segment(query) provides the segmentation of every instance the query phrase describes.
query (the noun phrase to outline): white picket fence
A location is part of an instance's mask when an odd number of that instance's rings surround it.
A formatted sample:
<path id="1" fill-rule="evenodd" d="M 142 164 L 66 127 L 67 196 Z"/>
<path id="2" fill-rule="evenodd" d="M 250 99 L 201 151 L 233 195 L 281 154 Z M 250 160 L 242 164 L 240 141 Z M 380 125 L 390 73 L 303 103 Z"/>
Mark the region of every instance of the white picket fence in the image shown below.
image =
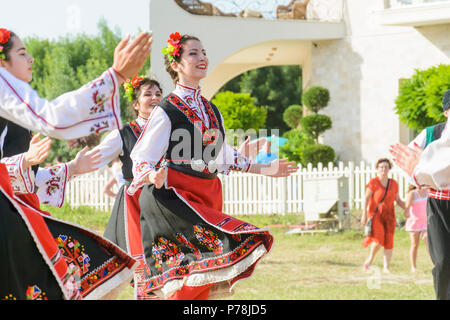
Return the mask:
<path id="1" fill-rule="evenodd" d="M 286 178 L 271 178 L 266 176 L 233 172 L 228 175 L 219 175 L 223 186 L 223 194 L 224 212 L 232 215 L 245 214 L 276 214 L 297 213 L 303 211 L 303 179 L 308 178 L 331 177 L 348 177 L 349 199 L 350 208 L 361 209 L 364 199 L 365 187 L 369 180 L 376 175 L 375 165 L 361 162 L 358 166 L 349 161 L 345 167 L 342 161 L 336 167 L 331 163 L 326 167 L 319 164 L 316 169 L 311 166 L 300 168 L 298 172 Z M 112 175 L 109 170 L 105 169 L 77 177 L 69 182 L 66 200 L 74 207 L 84 205 L 93 207 L 100 210 L 110 211 L 115 200 L 107 195 L 102 191 Z M 399 168 L 394 166 L 390 173 L 390 177 L 398 181 L 400 198 L 405 199 L 408 183 L 404 175 L 400 172 Z"/>

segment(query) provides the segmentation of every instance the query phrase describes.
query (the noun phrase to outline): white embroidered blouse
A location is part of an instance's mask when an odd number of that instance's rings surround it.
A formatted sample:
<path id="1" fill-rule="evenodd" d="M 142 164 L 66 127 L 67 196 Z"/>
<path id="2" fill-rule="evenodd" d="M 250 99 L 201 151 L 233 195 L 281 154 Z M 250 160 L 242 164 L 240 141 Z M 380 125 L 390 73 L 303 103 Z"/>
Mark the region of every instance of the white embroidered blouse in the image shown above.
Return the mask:
<path id="1" fill-rule="evenodd" d="M 133 173 L 134 179 L 127 192 L 131 195 L 138 189 L 147 183 L 145 181 L 148 174 L 155 169 L 156 164 L 160 161 L 167 151 L 169 144 L 171 129 L 171 121 L 164 110 L 157 106 L 153 110 L 146 125 L 131 154 L 131 158 L 133 161 Z M 217 171 L 226 174 L 233 170 L 236 171 L 248 171 L 251 165 L 251 161 L 228 144 L 225 136 L 223 145 L 216 159 Z M 171 92 L 183 100 L 197 115 L 204 123 L 209 128 L 209 119 L 207 111 L 202 101 L 200 88 L 196 89 L 177 83 L 175 90 Z M 222 123 L 224 123 L 222 115 L 220 115 Z"/>
<path id="2" fill-rule="evenodd" d="M 110 68 L 99 77 L 77 90 L 66 93 L 51 101 L 39 97 L 36 91 L 27 83 L 16 78 L 4 68 L 0 67 L 0 117 L 7 119 L 23 127 L 55 138 L 69 140 L 108 130 L 121 128 L 119 87 L 114 71 Z M 57 206 L 61 206 L 64 201 L 65 187 L 69 173 L 66 163 L 47 168 L 40 168 L 36 178 L 31 168 L 23 171 L 23 153 L 12 157 L 4 158 L 0 161 L 5 165 L 9 173 L 13 189 L 17 194 L 35 192 L 34 185 L 38 185 L 37 194 L 42 202 Z M 0 146 L 3 146 L 6 129 L 0 136 Z"/>
<path id="3" fill-rule="evenodd" d="M 114 72 L 111 68 L 104 72 L 101 76 L 85 85 L 79 89 L 62 95 L 51 101 L 41 98 L 29 84 L 15 77 L 4 68 L 0 67 L 0 116 L 30 130 L 39 132 L 50 137 L 67 140 L 78 138 L 94 133 L 121 128 L 120 107 L 120 96 L 118 83 Z"/>
<path id="4" fill-rule="evenodd" d="M 123 155 L 123 142 L 120 133 L 118 129 L 112 131 L 103 139 L 101 143 L 88 152 L 88 154 L 97 150 L 99 150 L 101 155 L 99 159 L 100 162 L 97 168 L 100 168 L 108 164 L 120 155 Z M 139 116 L 139 117 L 135 119 L 141 130 L 145 127 L 148 119 Z"/>

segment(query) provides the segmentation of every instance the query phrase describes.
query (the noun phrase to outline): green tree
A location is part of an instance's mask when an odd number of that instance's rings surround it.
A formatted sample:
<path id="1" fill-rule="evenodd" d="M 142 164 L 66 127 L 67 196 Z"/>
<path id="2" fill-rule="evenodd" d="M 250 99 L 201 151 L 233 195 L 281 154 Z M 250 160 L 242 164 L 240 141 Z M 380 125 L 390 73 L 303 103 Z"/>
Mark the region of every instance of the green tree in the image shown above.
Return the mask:
<path id="1" fill-rule="evenodd" d="M 291 128 L 293 129 L 297 128 L 300 124 L 303 114 L 303 110 L 302 106 L 298 105 L 291 105 L 284 111 L 283 115 L 283 119 L 286 124 Z"/>
<path id="2" fill-rule="evenodd" d="M 402 122 L 406 124 L 409 128 L 420 131 L 426 127 L 446 120 L 442 108 L 442 96 L 450 87 L 450 65 L 445 65 L 441 64 L 424 70 L 418 70 L 417 68 L 411 78 L 402 80 L 399 86 L 399 94 L 395 101 L 396 105 L 395 110 Z"/>
<path id="3" fill-rule="evenodd" d="M 248 93 L 236 93 L 229 91 L 219 93 L 212 99 L 212 103 L 216 105 L 220 110 L 225 122 L 225 127 L 228 129 L 241 129 L 245 131 L 253 128 L 256 131 L 263 127 L 265 123 L 267 115 L 267 111 L 263 108 L 255 105 L 254 100 Z"/>
<path id="4" fill-rule="evenodd" d="M 295 121 L 300 121 L 300 128 L 291 130 L 286 136 L 289 140 L 282 149 L 282 155 L 287 156 L 290 160 L 299 162 L 304 166 L 311 162 L 315 167 L 319 162 L 326 163 L 334 160 L 335 154 L 334 150 L 329 146 L 319 144 L 319 137 L 322 133 L 331 128 L 332 124 L 330 117 L 322 114 L 318 114 L 319 111 L 327 106 L 330 99 L 330 95 L 328 89 L 318 86 L 314 86 L 305 91 L 302 96 L 302 102 L 313 114 L 303 117 L 299 116 L 298 111 L 296 116 L 289 114 L 287 109 L 284 115 L 284 119 L 292 128 L 298 128 L 298 123 Z"/>
<path id="5" fill-rule="evenodd" d="M 289 126 L 283 121 L 283 112 L 291 105 L 301 103 L 302 87 L 302 70 L 297 66 L 269 66 L 248 71 L 228 82 L 220 91 L 228 91 L 249 93 L 255 100 L 255 105 L 262 106 L 267 109 L 267 118 L 265 126 L 268 129 L 279 129 L 281 134 L 289 130 Z"/>
<path id="6" fill-rule="evenodd" d="M 329 162 L 333 162 L 335 158 L 335 153 L 333 149 L 329 146 L 321 144 L 311 144 L 313 145 L 308 145 L 303 149 L 302 160 L 302 165 L 306 165 L 310 163 L 315 167 L 320 162 L 326 166 Z"/>
<path id="7" fill-rule="evenodd" d="M 332 127 L 332 122 L 330 118 L 328 116 L 320 114 L 312 114 L 301 119 L 301 125 L 304 130 L 312 135 L 312 136 L 317 144 L 318 143 L 318 139 L 321 134 Z"/>
<path id="8" fill-rule="evenodd" d="M 306 146 L 314 144 L 313 138 L 304 130 L 300 128 L 301 129 L 293 129 L 284 133 L 283 137 L 289 140 L 281 147 L 279 152 L 280 158 L 287 158 L 291 161 L 295 161 L 298 163 L 304 163 L 303 158 L 303 152 Z"/>
<path id="9" fill-rule="evenodd" d="M 66 92 L 76 90 L 89 81 L 94 79 L 100 75 L 113 64 L 114 50 L 122 38 L 120 30 L 111 30 L 103 18 L 98 24 L 98 35 L 94 36 L 83 34 L 61 37 L 57 40 L 40 39 L 36 37 L 25 38 L 24 42 L 29 52 L 35 59 L 33 66 L 33 80 L 30 85 L 44 98 L 53 99 Z M 87 137 L 73 142 L 70 147 L 67 142 L 54 140 L 46 163 L 54 163 L 56 155 L 60 155 L 67 160 L 72 159 L 84 144 L 89 144 L 100 139 L 98 137 Z M 122 119 L 125 123 L 131 119 L 131 114 L 127 109 L 128 101 L 121 86 L 120 91 L 120 98 Z M 139 74 L 147 75 L 150 68 L 150 61 L 148 60 Z"/>
<path id="10" fill-rule="evenodd" d="M 305 91 L 302 96 L 302 102 L 311 112 L 317 113 L 323 108 L 327 106 L 330 98 L 329 90 L 320 86 L 312 86 Z"/>

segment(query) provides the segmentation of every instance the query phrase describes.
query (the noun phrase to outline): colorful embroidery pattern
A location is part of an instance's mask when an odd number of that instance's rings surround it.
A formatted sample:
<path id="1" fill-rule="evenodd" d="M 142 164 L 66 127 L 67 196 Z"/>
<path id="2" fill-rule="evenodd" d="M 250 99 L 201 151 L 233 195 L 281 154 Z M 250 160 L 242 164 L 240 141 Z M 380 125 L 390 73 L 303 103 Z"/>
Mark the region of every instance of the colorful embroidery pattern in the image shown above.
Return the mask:
<path id="1" fill-rule="evenodd" d="M 180 249 L 174 242 L 163 237 L 158 237 L 157 243 L 153 242 L 152 249 L 152 255 L 156 262 L 155 263 L 156 268 L 162 272 L 163 270 L 162 264 L 165 263 L 169 268 L 179 265 L 183 259 L 185 255 Z"/>
<path id="2" fill-rule="evenodd" d="M 100 121 L 92 126 L 90 130 L 91 133 L 95 133 L 97 134 L 109 128 L 109 124 L 108 121 Z"/>
<path id="3" fill-rule="evenodd" d="M 255 226 L 248 223 L 244 223 L 242 224 L 233 230 L 234 232 L 243 231 L 248 231 L 255 230 L 259 229 Z"/>
<path id="4" fill-rule="evenodd" d="M 221 254 L 223 251 L 223 244 L 222 242 L 216 234 L 210 230 L 206 229 L 201 226 L 195 225 L 193 226 L 194 230 L 194 233 L 197 239 L 211 251 L 212 251 L 216 254 Z"/>
<path id="5" fill-rule="evenodd" d="M 90 259 L 88 255 L 85 252 L 84 246 L 80 244 L 77 240 L 69 236 L 65 235 L 60 235 L 55 239 L 59 249 L 61 253 L 65 258 L 69 266 L 76 266 L 78 269 L 80 274 L 78 275 L 81 277 L 88 272 L 90 265 L 89 263 Z"/>
<path id="6" fill-rule="evenodd" d="M 41 290 L 38 286 L 34 285 L 35 286 L 29 286 L 26 291 L 26 294 L 27 300 L 48 300 L 46 296 L 45 297 L 46 293 Z"/>
<path id="7" fill-rule="evenodd" d="M 166 281 L 178 278 L 182 278 L 191 273 L 212 270 L 229 266 L 237 262 L 245 257 L 261 244 L 263 240 L 258 236 L 251 236 L 240 246 L 233 251 L 214 259 L 196 261 L 188 265 L 173 268 L 161 274 L 147 280 L 147 286 L 146 291 L 147 293 L 162 287 Z"/>
<path id="8" fill-rule="evenodd" d="M 96 79 L 92 81 L 87 85 L 91 87 L 89 88 L 96 88 L 102 86 L 106 84 L 104 79 L 99 77 L 99 78 Z"/>
<path id="9" fill-rule="evenodd" d="M 123 269 L 123 265 L 118 262 L 119 257 L 115 256 L 109 260 L 99 268 L 95 270 L 88 275 L 81 281 L 81 285 L 80 289 L 83 295 L 84 296 L 93 289 L 99 284 L 105 281 L 118 272 Z"/>
<path id="10" fill-rule="evenodd" d="M 132 120 L 134 121 L 129 122 L 129 124 L 134 133 L 136 138 L 138 139 L 140 136 L 142 132 L 142 130 L 138 124 L 136 120 Z"/>
<path id="11" fill-rule="evenodd" d="M 199 250 L 188 240 L 186 236 L 181 233 L 177 233 L 176 236 L 177 239 L 180 243 L 185 245 L 189 247 L 193 252 L 197 258 L 197 259 L 201 259 L 201 254 Z"/>
<path id="12" fill-rule="evenodd" d="M 50 196 L 58 191 L 61 187 L 61 178 L 59 177 L 53 177 L 46 182 L 47 187 L 46 190 L 47 195 Z"/>
<path id="13" fill-rule="evenodd" d="M 191 123 L 202 133 L 203 139 L 203 144 L 206 145 L 212 144 L 216 142 L 218 137 L 219 131 L 219 123 L 217 118 L 211 106 L 207 100 L 202 97 L 202 100 L 208 114 L 210 122 L 209 128 L 207 128 L 205 124 L 191 108 L 182 100 L 177 96 L 175 94 L 171 94 L 168 98 L 169 103 L 170 102 L 177 108 L 186 115 Z"/>
<path id="14" fill-rule="evenodd" d="M 94 92 L 93 97 L 94 106 L 90 108 L 90 114 L 93 114 L 106 111 L 105 110 L 104 104 L 106 101 L 106 95 L 104 94 L 99 93 L 98 89 L 97 91 Z"/>

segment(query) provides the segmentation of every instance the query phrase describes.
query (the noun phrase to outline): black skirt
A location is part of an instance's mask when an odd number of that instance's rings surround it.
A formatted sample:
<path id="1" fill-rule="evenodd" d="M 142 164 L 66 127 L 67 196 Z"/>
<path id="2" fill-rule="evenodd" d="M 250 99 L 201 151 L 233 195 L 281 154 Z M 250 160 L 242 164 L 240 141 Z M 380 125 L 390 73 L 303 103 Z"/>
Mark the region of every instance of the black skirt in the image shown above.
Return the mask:
<path id="1" fill-rule="evenodd" d="M 165 186 L 158 190 L 152 185 L 143 186 L 139 200 L 141 211 L 141 231 L 145 259 L 144 269 L 147 282 L 146 293 L 153 292 L 162 298 L 168 298 L 184 286 L 203 286 L 211 283 L 210 299 L 231 295 L 234 284 L 239 280 L 250 277 L 258 261 L 271 249 L 273 238 L 268 229 L 260 229 L 250 224 L 222 213 L 222 189 L 220 179 L 205 179 L 180 172 L 167 167 L 167 177 Z"/>
<path id="2" fill-rule="evenodd" d="M 3 165 L 0 165 L 0 207 L 2 212 L 0 220 L 0 296 L 4 299 L 103 299 L 116 290 L 120 289 L 124 283 L 128 283 L 136 266 L 136 261 L 110 241 L 83 227 L 51 217 L 27 204 L 14 196 L 8 175 Z"/>
<path id="3" fill-rule="evenodd" d="M 155 300 L 159 298 L 152 293 L 144 293 L 148 283 L 145 279 L 143 265 L 143 252 L 141 235 L 140 218 L 139 197 L 141 189 L 132 196 L 126 194 L 127 186 L 123 184 L 117 194 L 110 218 L 105 231 L 104 236 L 122 248 L 137 261 L 137 266 L 134 272 L 133 280 L 131 283 L 134 288 L 134 298 L 137 300 Z"/>

